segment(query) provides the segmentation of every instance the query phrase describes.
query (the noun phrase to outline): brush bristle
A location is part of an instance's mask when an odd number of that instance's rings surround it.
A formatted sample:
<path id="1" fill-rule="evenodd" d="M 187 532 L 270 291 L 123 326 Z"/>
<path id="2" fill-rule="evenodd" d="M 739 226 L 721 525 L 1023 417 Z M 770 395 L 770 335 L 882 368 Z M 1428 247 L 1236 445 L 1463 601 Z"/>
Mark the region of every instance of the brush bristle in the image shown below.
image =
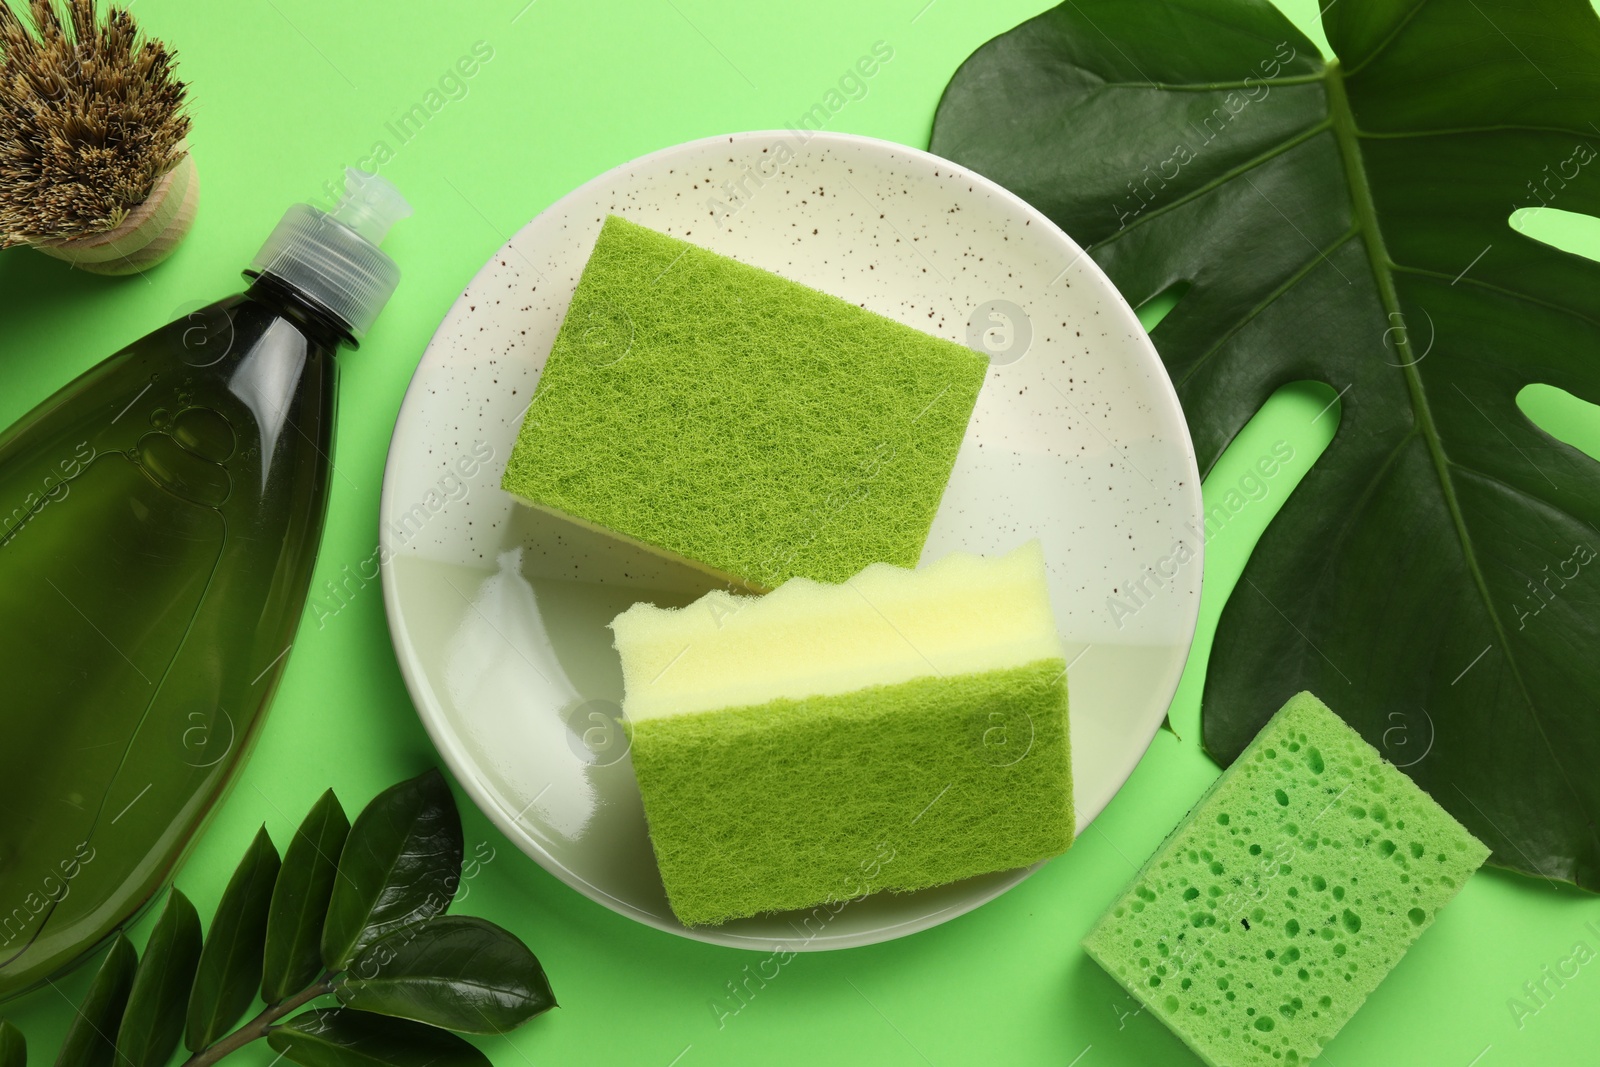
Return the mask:
<path id="1" fill-rule="evenodd" d="M 30 0 L 31 28 L 0 0 L 0 246 L 90 235 L 114 228 L 182 157 L 190 120 L 184 112 L 186 86 L 173 75 L 174 52 L 140 33 L 128 10 L 112 6 L 103 21 L 96 18 L 94 0 L 69 0 L 62 11 L 49 0 Z"/>

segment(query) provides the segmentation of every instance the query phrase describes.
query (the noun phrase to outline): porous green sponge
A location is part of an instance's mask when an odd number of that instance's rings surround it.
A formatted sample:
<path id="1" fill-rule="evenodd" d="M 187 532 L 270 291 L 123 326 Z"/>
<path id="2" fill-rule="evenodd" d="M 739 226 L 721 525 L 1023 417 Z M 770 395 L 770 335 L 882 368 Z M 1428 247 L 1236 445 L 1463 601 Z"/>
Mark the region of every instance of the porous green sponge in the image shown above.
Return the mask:
<path id="1" fill-rule="evenodd" d="M 528 503 L 687 561 L 753 591 L 769 590 L 795 574 L 837 583 L 875 561 L 915 566 L 949 476 L 988 364 L 970 349 L 920 332 L 789 280 L 613 216 L 606 219 L 555 341 L 503 477 L 502 487 Z"/>
<path id="2" fill-rule="evenodd" d="M 1067 849 L 1074 835 L 1065 673 L 1037 541 L 994 560 L 954 553 L 917 572 L 878 563 L 841 586 L 795 578 L 761 599 L 714 592 L 681 610 L 635 605 L 612 622 L 623 667 L 632 758 L 660 871 L 673 911 L 686 924 L 712 924 L 764 912 L 834 904 L 882 889 L 911 891 L 982 873 L 1021 867 Z"/>
<path id="3" fill-rule="evenodd" d="M 1090 955 L 1213 1067 L 1288 1067 L 1314 1059 L 1486 857 L 1489 850 L 1315 697 L 1301 692 L 1283 707 L 1173 831 L 1082 943 Z"/>

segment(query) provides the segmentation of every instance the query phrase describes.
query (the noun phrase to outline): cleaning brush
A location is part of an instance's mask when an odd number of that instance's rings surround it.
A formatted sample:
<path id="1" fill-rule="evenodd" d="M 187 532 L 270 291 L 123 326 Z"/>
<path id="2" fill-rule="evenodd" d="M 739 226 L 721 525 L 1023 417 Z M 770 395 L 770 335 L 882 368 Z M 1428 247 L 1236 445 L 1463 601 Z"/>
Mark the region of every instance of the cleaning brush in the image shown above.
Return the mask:
<path id="1" fill-rule="evenodd" d="M 103 21 L 96 17 L 94 0 L 69 0 L 62 10 L 50 0 L 31 0 L 28 25 L 7 5 L 0 1 L 0 248 L 27 243 L 94 269 L 93 259 L 104 259 L 102 270 L 124 271 L 132 254 L 158 237 L 171 238 L 158 252 L 164 254 L 182 233 L 171 234 L 175 222 L 186 231 L 189 218 L 177 219 L 186 200 L 192 218 L 193 180 L 185 140 L 191 125 L 185 111 L 186 85 L 174 75 L 174 54 L 164 44 L 141 33 L 127 9 L 112 6 Z M 131 223 L 144 224 L 138 241 L 125 232 L 105 239 Z M 87 263 L 74 254 L 87 246 L 102 250 Z M 152 196 L 177 200 L 163 212 Z"/>

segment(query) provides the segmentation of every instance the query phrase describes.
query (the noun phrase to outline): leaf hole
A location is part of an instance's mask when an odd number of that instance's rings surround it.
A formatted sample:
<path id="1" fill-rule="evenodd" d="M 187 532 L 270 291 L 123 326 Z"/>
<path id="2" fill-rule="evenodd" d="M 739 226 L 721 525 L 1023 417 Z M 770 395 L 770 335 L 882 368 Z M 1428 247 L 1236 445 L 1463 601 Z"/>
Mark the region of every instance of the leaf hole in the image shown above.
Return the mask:
<path id="1" fill-rule="evenodd" d="M 1595 459 L 1600 459 L 1600 406 L 1586 401 L 1561 388 L 1541 383 L 1532 383 L 1520 390 L 1516 397 L 1516 403 L 1521 412 L 1542 431 L 1561 442 L 1585 453 Z"/>
<path id="2" fill-rule="evenodd" d="M 1558 250 L 1600 261 L 1600 218 L 1559 208 L 1534 206 L 1522 208 L 1512 212 L 1508 219 L 1510 226 L 1523 235 Z"/>
<path id="3" fill-rule="evenodd" d="M 1153 332 L 1159 324 L 1176 306 L 1192 288 L 1192 283 L 1187 280 L 1179 280 L 1140 303 L 1134 311 L 1147 332 Z"/>

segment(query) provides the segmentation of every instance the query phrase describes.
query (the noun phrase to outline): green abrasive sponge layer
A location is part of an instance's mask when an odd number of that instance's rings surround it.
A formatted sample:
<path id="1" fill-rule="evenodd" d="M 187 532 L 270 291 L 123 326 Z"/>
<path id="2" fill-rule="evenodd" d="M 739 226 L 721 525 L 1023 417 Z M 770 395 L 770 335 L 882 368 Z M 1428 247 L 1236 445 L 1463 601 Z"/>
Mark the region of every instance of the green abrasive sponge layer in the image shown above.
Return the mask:
<path id="1" fill-rule="evenodd" d="M 1283 707 L 1168 837 L 1083 942 L 1090 955 L 1213 1067 L 1288 1067 L 1314 1059 L 1489 854 L 1485 846 L 1310 693 L 1300 693 Z"/>
<path id="2" fill-rule="evenodd" d="M 680 610 L 637 604 L 612 622 L 623 669 L 631 753 L 658 864 L 673 912 L 686 924 L 714 924 L 754 914 L 834 904 L 880 890 L 911 891 L 983 873 L 1022 867 L 1069 848 L 1074 833 L 1065 671 L 1038 544 L 1032 541 L 1002 558 L 952 554 L 917 572 L 877 563 L 840 586 L 795 578 L 761 599 L 716 591 Z"/>
<path id="3" fill-rule="evenodd" d="M 739 586 L 762 592 L 796 574 L 837 583 L 876 561 L 912 567 L 918 560 L 985 375 L 988 361 L 960 344 L 938 339 L 792 281 L 613 216 L 606 219 L 553 346 L 504 474 L 501 486 L 523 501 L 693 564 Z"/>

